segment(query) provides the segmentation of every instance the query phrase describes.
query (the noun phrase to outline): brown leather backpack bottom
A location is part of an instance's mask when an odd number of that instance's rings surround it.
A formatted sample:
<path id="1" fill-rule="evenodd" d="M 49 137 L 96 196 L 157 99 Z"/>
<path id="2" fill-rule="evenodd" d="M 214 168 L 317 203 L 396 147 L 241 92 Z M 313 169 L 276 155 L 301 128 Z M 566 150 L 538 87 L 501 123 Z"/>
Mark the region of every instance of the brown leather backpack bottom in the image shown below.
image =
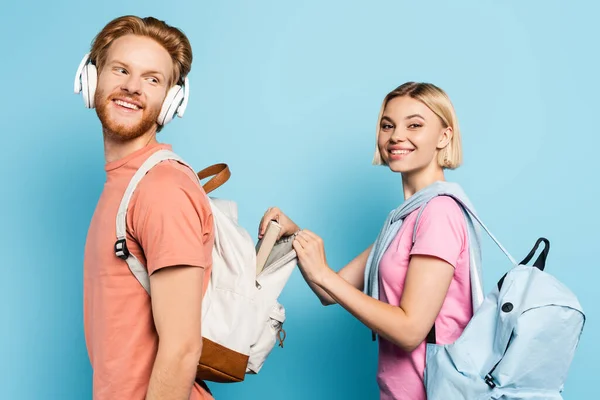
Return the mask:
<path id="1" fill-rule="evenodd" d="M 203 337 L 202 354 L 197 368 L 196 379 L 199 380 L 226 383 L 240 382 L 244 380 L 249 357 L 222 346 Z"/>

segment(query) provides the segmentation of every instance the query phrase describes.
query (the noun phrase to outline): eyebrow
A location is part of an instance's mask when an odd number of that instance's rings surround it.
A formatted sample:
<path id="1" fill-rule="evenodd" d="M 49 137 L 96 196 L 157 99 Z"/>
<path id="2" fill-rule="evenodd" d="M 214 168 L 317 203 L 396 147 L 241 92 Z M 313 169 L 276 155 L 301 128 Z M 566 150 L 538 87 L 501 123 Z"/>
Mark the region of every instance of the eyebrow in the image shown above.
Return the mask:
<path id="1" fill-rule="evenodd" d="M 415 118 L 419 118 L 425 120 L 425 118 L 419 114 L 414 114 L 410 115 L 406 117 L 405 116 L 405 120 L 408 120 L 417 117 Z"/>
<path id="2" fill-rule="evenodd" d="M 405 117 L 405 120 L 408 120 L 414 118 L 419 118 L 423 120 L 425 120 L 425 118 L 419 114 L 412 114 Z M 388 116 L 384 116 L 380 119 L 383 121 L 386 120 L 392 123 L 392 124 L 396 124 L 395 123 L 392 118 L 391 118 Z"/>
<path id="3" fill-rule="evenodd" d="M 117 60 L 113 60 L 110 64 L 112 65 L 116 64 L 121 65 L 127 69 L 129 68 L 129 65 L 126 63 L 122 61 Z M 149 70 L 144 73 L 145 74 L 150 74 L 159 75 L 164 79 L 165 79 L 165 75 L 159 71 L 151 70 Z"/>

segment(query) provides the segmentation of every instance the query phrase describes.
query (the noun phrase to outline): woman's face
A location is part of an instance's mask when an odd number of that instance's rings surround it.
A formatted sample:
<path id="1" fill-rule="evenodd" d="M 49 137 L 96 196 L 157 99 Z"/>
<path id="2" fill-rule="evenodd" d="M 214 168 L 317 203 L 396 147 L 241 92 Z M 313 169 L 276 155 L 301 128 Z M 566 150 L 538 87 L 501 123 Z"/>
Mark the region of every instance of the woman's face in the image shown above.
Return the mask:
<path id="1" fill-rule="evenodd" d="M 392 98 L 386 105 L 379 128 L 378 146 L 382 158 L 392 171 L 407 174 L 422 170 L 437 164 L 437 156 L 438 150 L 446 146 L 450 141 L 452 132 L 451 128 L 444 127 L 439 117 L 435 114 L 423 103 L 408 96 Z"/>

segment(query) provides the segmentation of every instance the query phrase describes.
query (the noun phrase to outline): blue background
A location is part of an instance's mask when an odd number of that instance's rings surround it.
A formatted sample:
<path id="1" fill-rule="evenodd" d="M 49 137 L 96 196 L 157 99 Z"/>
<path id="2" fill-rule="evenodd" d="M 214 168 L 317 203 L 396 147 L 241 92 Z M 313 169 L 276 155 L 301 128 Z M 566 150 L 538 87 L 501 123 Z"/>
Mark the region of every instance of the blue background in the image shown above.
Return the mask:
<path id="1" fill-rule="evenodd" d="M 500 1 L 444 2 L 369 1 L 352 4 L 341 1 L 263 2 L 130 1 L 124 2 L 38 1 L 3 2 L 0 20 L 3 155 L 1 208 L 0 399 L 91 399 L 91 371 L 85 347 L 82 318 L 82 255 L 88 224 L 104 181 L 102 134 L 94 111 L 84 109 L 82 98 L 73 94 L 73 76 L 94 35 L 111 19 L 124 14 L 153 15 L 185 30 L 191 41 L 195 57 L 190 77 L 191 97 L 186 116 L 167 127 L 159 136 L 198 169 L 217 162 L 229 162 L 233 178 L 214 194 L 239 202 L 240 220 L 256 239 L 257 222 L 267 207 L 277 204 L 301 225 L 323 236 L 330 265 L 338 270 L 374 240 L 387 213 L 402 200 L 400 176 L 371 165 L 377 114 L 384 94 L 407 80 L 431 81 L 447 91 L 456 106 L 464 141 L 465 165 L 446 177 L 462 183 L 487 225 L 515 257 L 522 260 L 540 235 L 553 242 L 547 269 L 577 293 L 589 318 L 564 391 L 564 399 L 584 399 L 593 393 L 600 327 L 598 323 L 598 235 L 597 112 L 599 91 L 597 44 L 600 32 L 595 19 L 600 7 L 592 1 Z M 285 348 L 275 348 L 262 373 L 240 384 L 210 385 L 218 399 L 260 399 L 266 391 L 272 399 L 376 399 L 376 347 L 368 330 L 339 307 L 323 308 L 296 270 L 281 298 L 288 311 Z M 484 244 L 486 292 L 510 264 L 487 236 Z"/>

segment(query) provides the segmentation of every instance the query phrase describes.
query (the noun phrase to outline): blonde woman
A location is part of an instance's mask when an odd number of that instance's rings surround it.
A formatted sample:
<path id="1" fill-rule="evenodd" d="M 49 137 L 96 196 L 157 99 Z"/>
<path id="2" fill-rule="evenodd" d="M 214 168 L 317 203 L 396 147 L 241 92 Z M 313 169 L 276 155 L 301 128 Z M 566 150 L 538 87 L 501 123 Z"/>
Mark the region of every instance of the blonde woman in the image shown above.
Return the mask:
<path id="1" fill-rule="evenodd" d="M 385 166 L 401 176 L 404 202 L 390 213 L 376 241 L 337 273 L 328 266 L 322 239 L 310 230 L 302 230 L 278 208 L 270 208 L 264 215 L 259 228 L 259 238 L 263 235 L 268 221 L 276 219 L 283 225 L 282 236 L 296 234 L 293 244 L 299 259 L 299 267 L 306 281 L 324 305 L 339 304 L 380 337 L 377 379 L 381 399 L 427 399 L 424 381 L 427 343 L 445 344 L 456 341 L 472 316 L 474 308 L 482 301 L 479 267 L 480 254 L 479 238 L 469 214 L 464 211 L 463 205 L 472 206 L 458 184 L 445 181 L 444 170 L 457 168 L 462 162 L 461 140 L 458 123 L 451 101 L 444 91 L 432 84 L 407 82 L 385 96 L 378 119 L 376 151 L 373 164 Z M 472 288 L 471 279 L 477 284 Z"/>

